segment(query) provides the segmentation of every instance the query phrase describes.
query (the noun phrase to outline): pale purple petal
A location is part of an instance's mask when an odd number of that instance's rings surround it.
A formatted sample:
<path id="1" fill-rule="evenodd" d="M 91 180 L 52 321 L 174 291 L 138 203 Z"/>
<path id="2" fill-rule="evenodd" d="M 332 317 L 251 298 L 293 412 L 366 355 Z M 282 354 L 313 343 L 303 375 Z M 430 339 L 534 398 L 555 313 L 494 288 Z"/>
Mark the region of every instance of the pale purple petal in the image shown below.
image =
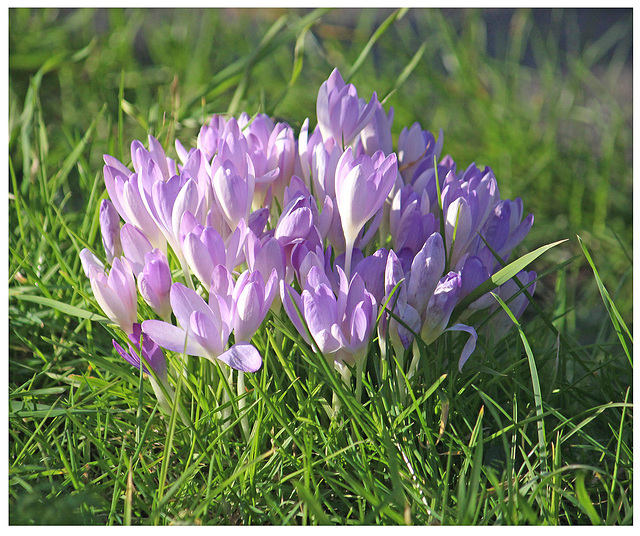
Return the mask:
<path id="1" fill-rule="evenodd" d="M 129 223 L 125 223 L 120 231 L 120 236 L 122 247 L 125 257 L 129 264 L 133 272 L 137 275 L 143 270 L 145 262 L 144 259 L 146 254 L 152 251 L 153 247 L 145 235 L 136 227 Z"/>
<path id="2" fill-rule="evenodd" d="M 199 311 L 208 316 L 213 316 L 213 313 L 205 301 L 193 290 L 180 283 L 174 283 L 171 288 L 170 295 L 170 302 L 174 313 L 181 327 L 185 329 L 190 325 L 190 320 L 191 314 L 195 311 Z"/>
<path id="3" fill-rule="evenodd" d="M 468 359 L 475 349 L 478 337 L 476 332 L 473 327 L 458 323 L 446 329 L 446 331 L 462 331 L 468 333 L 470 336 L 462 351 L 461 355 L 459 359 L 458 367 L 460 371 Z"/>
<path id="4" fill-rule="evenodd" d="M 234 369 L 245 372 L 255 372 L 261 368 L 262 364 L 262 359 L 257 349 L 251 344 L 244 342 L 240 342 L 235 344 L 228 350 L 216 358 Z"/>
<path id="5" fill-rule="evenodd" d="M 142 323 L 143 332 L 147 334 L 160 346 L 168 350 L 189 355 L 199 356 L 203 357 L 207 355 L 206 351 L 196 340 L 192 335 L 188 337 L 186 331 L 178 327 L 166 322 L 157 320 L 147 320 Z"/>

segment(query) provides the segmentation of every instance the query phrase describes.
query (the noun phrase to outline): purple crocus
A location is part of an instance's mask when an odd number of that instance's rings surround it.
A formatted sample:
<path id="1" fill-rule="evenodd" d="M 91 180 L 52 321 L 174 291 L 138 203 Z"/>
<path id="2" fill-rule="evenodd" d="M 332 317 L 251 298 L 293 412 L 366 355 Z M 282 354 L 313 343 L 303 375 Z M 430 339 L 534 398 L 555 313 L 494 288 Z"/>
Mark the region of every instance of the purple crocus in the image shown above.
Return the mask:
<path id="1" fill-rule="evenodd" d="M 420 124 L 416 122 L 410 128 L 404 127 L 400 133 L 398 140 L 398 159 L 399 171 L 403 179 L 405 185 L 411 183 L 415 173 L 421 164 L 425 166 L 421 169 L 433 168 L 434 158 L 439 159 L 444 139 L 441 130 L 437 143 L 434 136 L 431 132 L 422 130 Z"/>
<path id="2" fill-rule="evenodd" d="M 232 295 L 232 308 L 231 315 L 233 323 L 233 329 L 236 345 L 240 342 L 249 342 L 263 321 L 270 307 L 278 288 L 278 278 L 275 267 L 266 281 L 260 271 L 245 271 L 239 277 L 234 287 Z"/>
<path id="3" fill-rule="evenodd" d="M 250 173 L 244 175 L 238 169 L 231 160 L 225 160 L 219 167 L 212 178 L 213 187 L 217 204 L 226 222 L 232 230 L 241 218 L 247 221 L 250 213 L 255 184 L 255 177 Z"/>
<path id="4" fill-rule="evenodd" d="M 436 220 L 433 213 L 431 213 L 428 197 L 424 191 L 421 197 L 408 185 L 397 190 L 393 197 L 389 213 L 389 228 L 393 243 L 397 251 L 408 249 L 412 258 L 416 255 L 427 239 L 437 229 Z"/>
<path id="5" fill-rule="evenodd" d="M 413 259 L 408 277 L 408 302 L 417 310 L 420 315 L 424 315 L 432 295 L 445 269 L 445 256 L 444 245 L 442 237 L 439 233 L 433 233 L 426 241 L 422 248 Z"/>
<path id="6" fill-rule="evenodd" d="M 137 297 L 134 277 L 129 266 L 118 257 L 114 258 L 108 275 L 106 275 L 102 263 L 86 248 L 81 251 L 80 256 L 84 270 L 89 279 L 95 297 L 103 311 L 113 322 L 117 324 L 128 334 L 133 333 L 133 326 L 137 318 Z"/>
<path id="7" fill-rule="evenodd" d="M 284 248 L 276 238 L 272 236 L 266 236 L 261 239 L 256 236 L 250 229 L 247 233 L 244 248 L 247 265 L 251 271 L 258 271 L 263 274 L 268 274 L 275 270 L 279 279 L 284 279 L 286 267 L 286 260 Z"/>
<path id="8" fill-rule="evenodd" d="M 419 332 L 422 324 L 421 317 L 418 311 L 408 303 L 407 288 L 404 272 L 400 261 L 393 250 L 388 253 L 385 271 L 385 295 L 381 304 L 385 307 L 385 311 L 382 315 L 378 326 L 378 330 L 381 348 L 385 349 L 385 340 L 388 333 L 392 343 L 400 354 L 400 344 L 405 349 L 409 348 L 414 338 L 413 333 Z"/>
<path id="9" fill-rule="evenodd" d="M 166 413 L 170 414 L 172 409 L 169 401 L 173 399 L 174 395 L 173 389 L 169 381 L 167 367 L 166 359 L 162 350 L 146 333 L 142 333 L 142 329 L 140 323 L 133 323 L 133 333 L 129 334 L 128 352 L 119 344 L 113 339 L 114 347 L 123 359 L 133 366 L 144 371 L 148 376 L 148 378 L 161 407 Z M 147 363 L 151 368 L 156 377 L 147 369 Z M 141 355 L 146 363 L 141 363 L 140 355 Z M 169 396 L 168 400 L 165 393 Z M 158 384 L 155 378 L 159 380 Z"/>
<path id="10" fill-rule="evenodd" d="M 145 202 L 157 225 L 181 262 L 183 258 L 179 240 L 180 234 L 180 227 L 184 213 L 189 211 L 193 214 L 198 214 L 198 219 L 202 220 L 203 200 L 200 196 L 197 183 L 193 178 L 177 175 L 165 182 L 157 181 L 153 186 L 151 194 L 145 197 Z"/>
<path id="11" fill-rule="evenodd" d="M 149 306 L 162 318 L 166 320 L 170 320 L 171 308 L 169 297 L 170 290 L 172 283 L 171 273 L 166 256 L 157 248 L 145 255 L 145 264 L 143 270 L 138 276 L 137 282 L 139 292 Z"/>
<path id="12" fill-rule="evenodd" d="M 142 325 L 143 331 L 149 334 L 156 343 L 171 351 L 197 356 L 224 363 L 232 368 L 245 372 L 255 372 L 261 367 L 262 359 L 256 348 L 245 342 L 240 342 L 225 351 L 225 347 L 232 328 L 230 314 L 229 303 L 212 291 L 208 304 L 193 290 L 179 283 L 174 283 L 171 288 L 170 295 L 171 306 L 180 326 L 157 320 L 145 320 Z"/>
<path id="13" fill-rule="evenodd" d="M 397 165 L 395 153 L 385 157 L 381 151 L 376 152 L 372 158 L 364 154 L 354 159 L 351 148 L 348 148 L 342 156 L 338 164 L 336 174 L 336 199 L 345 239 L 345 271 L 348 277 L 350 273 L 352 251 L 356 240 L 363 227 L 382 207 L 394 184 L 397 172 Z"/>
<path id="14" fill-rule="evenodd" d="M 520 286 L 516 283 L 515 278 L 524 287 L 531 296 L 535 293 L 537 273 L 533 271 L 527 272 L 522 270 L 516 276 L 505 283 L 497 289 L 497 293 L 518 320 L 528 305 L 529 301 L 525 293 L 520 291 Z M 491 319 L 489 323 L 488 329 L 491 333 L 494 340 L 499 340 L 514 326 L 513 322 L 502 308 L 497 303 L 491 308 L 497 311 Z"/>
<path id="15" fill-rule="evenodd" d="M 134 274 L 138 274 L 143 270 L 145 262 L 145 255 L 154 249 L 152 245 L 143 233 L 132 224 L 125 223 L 120 230 L 120 237 L 125 261 L 130 267 Z"/>
<path id="16" fill-rule="evenodd" d="M 334 69 L 327 81 L 322 84 L 319 90 L 317 100 L 317 113 L 318 125 L 324 139 L 332 138 L 342 147 L 348 146 L 370 120 L 374 114 L 378 96 L 374 92 L 371 99 L 368 103 L 363 99 L 359 99 L 357 91 L 354 85 L 345 83 L 338 70 Z"/>
<path id="17" fill-rule="evenodd" d="M 470 335 L 462 351 L 458 363 L 459 371 L 463 366 L 475 349 L 477 340 L 477 333 L 473 327 L 459 323 L 447 328 L 448 323 L 453 309 L 459 300 L 462 289 L 462 276 L 456 272 L 451 272 L 441 279 L 429 301 L 424 317 L 423 325 L 420 333 L 422 339 L 426 344 L 430 344 L 434 341 L 445 331 L 463 331 Z"/>
<path id="18" fill-rule="evenodd" d="M 116 209 L 111 201 L 107 199 L 103 199 L 100 206 L 100 212 L 99 219 L 103 244 L 105 251 L 108 263 L 111 263 L 114 258 L 122 255 L 122 245 L 120 239 L 120 218 Z"/>
<path id="19" fill-rule="evenodd" d="M 462 287 L 462 279 L 459 273 L 455 272 L 450 272 L 439 281 L 427 305 L 420 334 L 423 340 L 426 344 L 430 344 L 438 338 L 445 329 L 449 320 L 451 314 L 458 301 Z"/>
<path id="20" fill-rule="evenodd" d="M 122 348 L 122 346 L 113 339 L 113 345 L 123 359 L 138 369 L 142 368 L 146 375 L 150 373 L 145 363 L 141 364 L 140 357 L 141 352 L 144 359 L 161 381 L 167 381 L 167 366 L 166 359 L 160 347 L 147 335 L 142 333 L 142 326 L 138 323 L 133 323 L 133 332 L 128 335 L 129 342 L 128 345 L 128 352 Z"/>
<path id="21" fill-rule="evenodd" d="M 374 252 L 373 254 L 363 258 L 359 262 L 355 263 L 354 274 L 359 274 L 363 281 L 367 290 L 371 293 L 379 304 L 383 303 L 383 299 L 386 291 L 385 286 L 385 273 L 389 251 L 385 248 L 381 248 Z"/>
<path id="22" fill-rule="evenodd" d="M 376 101 L 374 107 L 374 113 L 370 122 L 366 124 L 360 134 L 360 139 L 362 146 L 362 151 L 371 156 L 377 151 L 381 151 L 386 155 L 390 154 L 393 150 L 391 128 L 393 122 L 394 110 L 392 106 L 387 114 L 384 110 L 383 105 Z"/>
<path id="23" fill-rule="evenodd" d="M 182 252 L 189 266 L 193 273 L 200 281 L 207 291 L 210 287 L 211 277 L 214 269 L 218 264 L 226 265 L 226 251 L 224 241 L 218 232 L 212 227 L 207 227 L 197 224 L 193 229 L 184 235 L 182 243 Z"/>
<path id="24" fill-rule="evenodd" d="M 141 230 L 154 247 L 166 249 L 166 240 L 148 209 L 143 199 L 146 194 L 145 190 L 151 190 L 156 179 L 146 173 L 144 183 L 137 173 L 132 173 L 115 159 L 105 154 L 104 178 L 106 187 L 110 198 L 119 214 L 127 222 Z"/>
<path id="25" fill-rule="evenodd" d="M 301 294 L 282 281 L 280 285 L 281 296 L 285 310 L 296 328 L 307 342 L 313 345 L 329 359 L 341 367 L 345 364 L 361 366 L 366 354 L 367 347 L 375 321 L 377 309 L 375 299 L 365 288 L 364 283 L 357 273 L 349 283 L 342 269 L 338 268 L 340 280 L 338 295 L 334 294 L 329 280 L 323 270 L 317 266 L 313 266 L 308 273 L 304 289 Z M 313 340 L 309 340 L 305 322 Z M 303 315 L 301 320 L 296 309 Z"/>

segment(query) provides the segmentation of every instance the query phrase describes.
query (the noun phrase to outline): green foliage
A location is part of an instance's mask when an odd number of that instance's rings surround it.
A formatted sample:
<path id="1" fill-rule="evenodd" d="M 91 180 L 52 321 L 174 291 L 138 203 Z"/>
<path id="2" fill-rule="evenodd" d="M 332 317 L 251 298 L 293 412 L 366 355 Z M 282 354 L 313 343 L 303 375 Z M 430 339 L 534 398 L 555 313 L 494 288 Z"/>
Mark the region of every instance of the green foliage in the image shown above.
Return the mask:
<path id="1" fill-rule="evenodd" d="M 631 15 L 594 38 L 584 38 L 576 28 L 577 11 L 551 11 L 549 25 L 537 25 L 530 10 L 512 11 L 495 53 L 489 53 L 486 12 L 475 10 L 97 10 L 10 9 L 9 14 L 9 519 L 11 524 L 632 524 L 632 388 L 631 195 L 631 98 L 623 91 L 631 42 Z M 253 340 L 265 359 L 262 371 L 245 377 L 246 391 L 236 394 L 226 373 L 208 361 L 171 356 L 177 368 L 184 365 L 191 374 L 172 379 L 179 402 L 168 415 L 157 406 L 149 382 L 117 356 L 110 341 L 122 337 L 98 312 L 78 257 L 81 248 L 99 246 L 98 206 L 103 197 L 102 154 L 109 153 L 128 163 L 129 142 L 151 133 L 170 148 L 176 137 L 189 147 L 205 117 L 215 112 L 261 111 L 281 117 L 297 128 L 308 115 L 314 122 L 316 90 L 335 65 L 348 75 L 367 99 L 374 89 L 395 110 L 394 133 L 418 120 L 428 130 L 445 132 L 444 152 L 452 154 L 463 168 L 473 161 L 494 168 L 503 198 L 520 196 L 537 221 L 519 254 L 570 237 L 532 262 L 540 277 L 533 302 L 514 331 L 498 344 L 481 343 L 460 374 L 455 367 L 463 341 L 450 334 L 425 349 L 416 375 L 399 379 L 398 355 L 384 361 L 373 344 L 362 384 L 362 404 L 326 363 L 301 341 L 286 319 L 274 314 Z"/>

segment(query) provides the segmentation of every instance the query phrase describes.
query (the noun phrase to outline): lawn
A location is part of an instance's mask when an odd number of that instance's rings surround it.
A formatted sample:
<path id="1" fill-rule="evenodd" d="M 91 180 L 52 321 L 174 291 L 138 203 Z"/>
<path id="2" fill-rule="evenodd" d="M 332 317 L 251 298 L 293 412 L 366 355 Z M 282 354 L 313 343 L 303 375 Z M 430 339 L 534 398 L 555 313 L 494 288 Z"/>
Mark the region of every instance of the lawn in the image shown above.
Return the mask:
<path id="1" fill-rule="evenodd" d="M 632 10 L 320 9 L 20 9 L 9 9 L 8 315 L 9 325 L 9 524 L 186 525 L 315 525 L 319 524 L 452 525 L 629 525 L 633 524 L 632 125 Z M 525 312 L 501 341 L 482 337 L 462 370 L 456 365 L 465 339 L 447 331 L 432 344 L 411 346 L 420 360 L 414 377 L 407 379 L 402 352 L 381 350 L 375 333 L 361 376 L 346 383 L 282 310 L 269 312 L 251 341 L 263 357 L 259 372 L 243 375 L 244 390 L 220 363 L 172 354 L 174 403 L 159 405 L 150 377 L 121 359 L 111 340 L 126 344 L 124 332 L 103 316 L 79 256 L 86 247 L 104 261 L 100 222 L 100 202 L 107 197 L 103 170 L 105 153 L 131 166 L 131 143 L 153 135 L 176 160 L 175 140 L 194 148 L 200 128 L 213 115 L 265 114 L 301 133 L 306 117 L 314 128 L 318 90 L 336 67 L 365 100 L 375 91 L 385 110 L 395 109 L 391 131 L 395 148 L 403 128 L 414 123 L 444 139 L 442 156 L 451 154 L 462 172 L 472 163 L 493 168 L 502 199 L 520 199 L 536 221 L 509 261 L 559 241 L 526 267 L 537 274 L 535 291 Z M 152 310 L 139 298 L 140 321 L 151 318 Z M 479 312 L 476 328 L 490 319 Z"/>

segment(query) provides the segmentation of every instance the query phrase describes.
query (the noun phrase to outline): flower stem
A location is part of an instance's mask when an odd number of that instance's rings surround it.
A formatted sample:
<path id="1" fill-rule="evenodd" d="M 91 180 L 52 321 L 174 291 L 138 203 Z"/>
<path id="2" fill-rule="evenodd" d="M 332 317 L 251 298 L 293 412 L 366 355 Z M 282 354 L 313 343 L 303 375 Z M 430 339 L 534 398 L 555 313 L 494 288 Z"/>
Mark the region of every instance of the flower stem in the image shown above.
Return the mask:
<path id="1" fill-rule="evenodd" d="M 352 256 L 354 244 L 354 241 L 350 240 L 346 243 L 345 256 L 345 274 L 348 281 L 350 280 L 351 266 Z"/>
<path id="2" fill-rule="evenodd" d="M 238 396 L 243 396 L 238 401 L 238 407 L 241 413 L 246 406 L 246 400 L 244 396 L 245 390 L 244 371 L 238 371 L 237 390 Z M 244 436 L 245 436 L 245 441 L 248 441 L 250 431 L 249 426 L 248 419 L 246 413 L 241 417 L 241 424 Z"/>
<path id="3" fill-rule="evenodd" d="M 356 360 L 356 400 L 359 404 L 361 401 L 362 395 L 363 381 L 364 367 L 366 359 L 366 355 Z"/>

